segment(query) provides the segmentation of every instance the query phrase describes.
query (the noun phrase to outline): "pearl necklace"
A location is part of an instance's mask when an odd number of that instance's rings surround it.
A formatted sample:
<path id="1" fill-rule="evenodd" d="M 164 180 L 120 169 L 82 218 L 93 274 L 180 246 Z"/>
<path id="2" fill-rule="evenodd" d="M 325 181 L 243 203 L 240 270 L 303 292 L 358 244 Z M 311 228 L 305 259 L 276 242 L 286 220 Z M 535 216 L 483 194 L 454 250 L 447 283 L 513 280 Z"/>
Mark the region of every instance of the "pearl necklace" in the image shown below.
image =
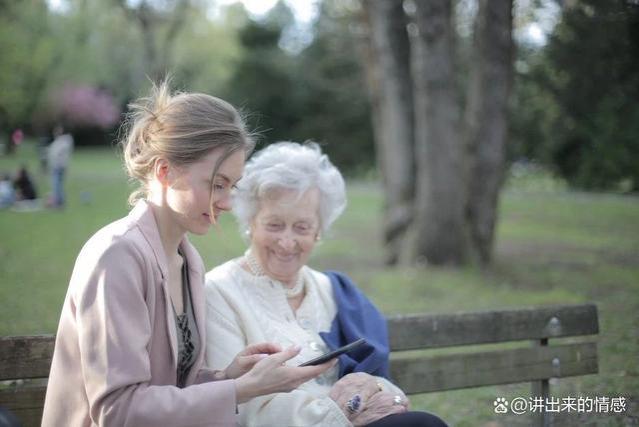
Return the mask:
<path id="1" fill-rule="evenodd" d="M 305 288 L 305 281 L 303 275 L 300 271 L 297 277 L 296 282 L 294 287 L 290 288 L 286 287 L 283 283 L 273 279 L 272 280 L 280 285 L 284 291 L 286 295 L 287 299 L 295 298 L 302 294 Z M 255 276 L 266 276 L 266 274 L 261 266 L 250 250 L 245 253 L 245 259 L 251 273 Z"/>

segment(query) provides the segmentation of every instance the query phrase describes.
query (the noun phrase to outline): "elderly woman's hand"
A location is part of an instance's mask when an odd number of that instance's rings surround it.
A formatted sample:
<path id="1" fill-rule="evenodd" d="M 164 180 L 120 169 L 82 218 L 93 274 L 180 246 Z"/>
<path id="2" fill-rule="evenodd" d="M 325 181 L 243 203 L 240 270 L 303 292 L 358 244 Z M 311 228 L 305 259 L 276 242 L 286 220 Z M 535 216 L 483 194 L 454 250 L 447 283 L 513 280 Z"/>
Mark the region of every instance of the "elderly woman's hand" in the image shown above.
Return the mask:
<path id="1" fill-rule="evenodd" d="M 383 391 L 373 394 L 368 400 L 364 406 L 355 416 L 350 419 L 354 426 L 364 426 L 389 415 L 406 412 L 409 407 L 408 399 L 402 395 L 397 395 L 390 392 Z"/>
<path id="2" fill-rule="evenodd" d="M 403 412 L 407 410 L 409 402 L 405 395 L 401 392 L 399 394 L 386 390 L 376 377 L 368 374 L 359 372 L 346 375 L 334 384 L 329 394 L 351 422 L 357 425 L 362 425 L 391 414 Z"/>
<path id="3" fill-rule="evenodd" d="M 370 398 L 382 389 L 376 378 L 366 373 L 359 372 L 346 375 L 334 384 L 329 393 L 329 397 L 340 407 L 348 419 L 352 421 L 361 411 L 367 405 Z"/>
<path id="4" fill-rule="evenodd" d="M 251 370 L 255 364 L 266 357 L 270 354 L 276 353 L 281 351 L 281 347 L 275 344 L 269 343 L 260 343 L 247 346 L 244 350 L 237 354 L 229 366 L 224 371 L 226 379 L 234 379 L 239 377 Z"/>

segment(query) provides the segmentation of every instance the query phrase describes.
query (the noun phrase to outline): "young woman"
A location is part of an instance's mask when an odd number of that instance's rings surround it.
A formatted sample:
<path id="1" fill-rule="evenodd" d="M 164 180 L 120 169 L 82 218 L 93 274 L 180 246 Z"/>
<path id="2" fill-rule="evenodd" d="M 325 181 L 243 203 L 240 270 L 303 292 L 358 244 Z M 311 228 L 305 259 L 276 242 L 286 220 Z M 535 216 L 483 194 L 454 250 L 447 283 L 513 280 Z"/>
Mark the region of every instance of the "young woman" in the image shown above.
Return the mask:
<path id="1" fill-rule="evenodd" d="M 331 368 L 333 361 L 316 367 L 287 367 L 284 362 L 296 356 L 301 349 L 294 346 L 282 351 L 276 344 L 260 343 L 246 347 L 222 370 L 213 371 L 203 368 L 204 351 L 206 347 L 205 306 L 203 291 L 204 268 L 200 256 L 186 238 L 186 233 L 205 234 L 221 213 L 230 210 L 230 191 L 241 176 L 246 155 L 254 146 L 237 111 L 225 101 L 203 94 L 171 94 L 165 83 L 154 89 L 152 95 L 133 105 L 127 135 L 123 141 L 124 161 L 129 175 L 142 185 L 129 199 L 134 207 L 129 215 L 106 226 L 89 239 L 77 258 L 61 315 L 43 414 L 43 426 L 159 426 L 235 425 L 237 405 L 259 395 L 288 391 Z"/>

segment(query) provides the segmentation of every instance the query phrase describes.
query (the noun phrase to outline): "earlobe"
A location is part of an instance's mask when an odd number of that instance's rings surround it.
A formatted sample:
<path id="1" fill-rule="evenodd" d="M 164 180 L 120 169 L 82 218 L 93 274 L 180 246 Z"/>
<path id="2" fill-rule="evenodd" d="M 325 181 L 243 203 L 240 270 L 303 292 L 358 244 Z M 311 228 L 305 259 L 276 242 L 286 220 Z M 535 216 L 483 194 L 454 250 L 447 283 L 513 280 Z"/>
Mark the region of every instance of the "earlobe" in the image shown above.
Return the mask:
<path id="1" fill-rule="evenodd" d="M 248 240 L 250 241 L 252 238 L 254 231 L 254 223 L 255 219 L 253 219 L 246 230 L 245 229 L 245 234 Z"/>
<path id="2" fill-rule="evenodd" d="M 154 176 L 161 184 L 165 185 L 169 185 L 169 178 L 170 166 L 168 162 L 164 159 L 159 159 L 155 161 L 154 170 Z"/>

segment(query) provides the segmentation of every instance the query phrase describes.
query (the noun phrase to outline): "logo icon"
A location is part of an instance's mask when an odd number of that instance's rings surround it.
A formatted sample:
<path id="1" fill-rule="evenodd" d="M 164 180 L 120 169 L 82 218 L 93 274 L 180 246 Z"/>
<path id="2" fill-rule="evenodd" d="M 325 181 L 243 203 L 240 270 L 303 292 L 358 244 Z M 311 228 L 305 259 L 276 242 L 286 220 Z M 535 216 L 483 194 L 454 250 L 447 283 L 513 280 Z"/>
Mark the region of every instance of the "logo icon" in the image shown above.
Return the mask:
<path id="1" fill-rule="evenodd" d="M 493 402 L 494 406 L 494 412 L 497 413 L 501 414 L 509 412 L 508 411 L 508 406 L 509 402 L 504 398 L 503 397 L 499 397 Z"/>

